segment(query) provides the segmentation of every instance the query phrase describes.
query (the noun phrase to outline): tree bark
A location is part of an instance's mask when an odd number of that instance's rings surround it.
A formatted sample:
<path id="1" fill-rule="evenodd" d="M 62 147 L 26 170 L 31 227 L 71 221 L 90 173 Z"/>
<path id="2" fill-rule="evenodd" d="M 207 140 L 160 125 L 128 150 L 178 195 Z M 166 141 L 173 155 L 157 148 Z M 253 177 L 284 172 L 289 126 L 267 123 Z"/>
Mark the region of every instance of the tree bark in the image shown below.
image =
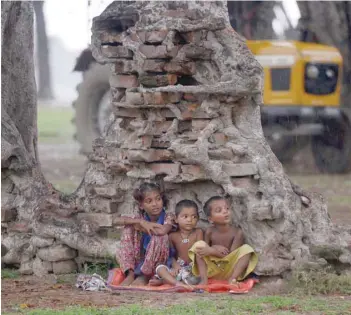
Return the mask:
<path id="1" fill-rule="evenodd" d="M 227 1 L 230 22 L 233 28 L 240 34 L 249 40 L 268 40 L 277 39 L 272 24 L 275 17 L 274 8 L 276 1 Z"/>
<path id="2" fill-rule="evenodd" d="M 351 96 L 351 2 L 347 1 L 323 1 L 319 2 L 297 1 L 301 16 L 299 23 L 299 27 L 301 34 L 301 40 L 314 42 L 334 46 L 338 48 L 343 58 L 343 85 L 342 90 L 341 105 L 348 108 L 351 108 L 351 104 L 350 100 Z"/>
<path id="3" fill-rule="evenodd" d="M 47 36 L 46 31 L 46 26 L 44 13 L 43 9 L 44 1 L 34 1 L 33 4 L 34 9 L 36 18 L 37 52 L 38 76 L 39 81 L 38 88 L 38 98 L 42 100 L 50 100 L 54 99 L 53 94 L 51 81 L 50 62 L 50 55 Z"/>

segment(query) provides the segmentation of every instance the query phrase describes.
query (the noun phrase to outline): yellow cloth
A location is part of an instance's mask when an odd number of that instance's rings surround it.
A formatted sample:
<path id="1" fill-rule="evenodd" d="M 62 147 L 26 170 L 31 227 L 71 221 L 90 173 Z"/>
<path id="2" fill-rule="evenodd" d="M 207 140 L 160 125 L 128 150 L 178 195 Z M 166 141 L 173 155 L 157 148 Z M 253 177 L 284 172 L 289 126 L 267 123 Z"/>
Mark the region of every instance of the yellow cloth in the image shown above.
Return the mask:
<path id="1" fill-rule="evenodd" d="M 207 266 L 207 272 L 208 278 L 212 278 L 218 280 L 228 280 L 231 276 L 235 267 L 235 266 L 240 258 L 247 254 L 252 253 L 251 256 L 250 261 L 246 270 L 237 280 L 242 280 L 252 272 L 255 268 L 257 264 L 258 260 L 257 254 L 256 254 L 251 246 L 244 244 L 226 256 L 222 258 L 217 257 L 213 256 L 207 256 L 203 257 L 204 260 Z M 192 271 L 194 275 L 198 276 L 199 274 L 198 268 L 195 259 L 196 250 L 199 246 L 202 247 L 207 244 L 203 241 L 198 241 L 190 248 L 189 253 L 189 257 L 193 263 Z"/>

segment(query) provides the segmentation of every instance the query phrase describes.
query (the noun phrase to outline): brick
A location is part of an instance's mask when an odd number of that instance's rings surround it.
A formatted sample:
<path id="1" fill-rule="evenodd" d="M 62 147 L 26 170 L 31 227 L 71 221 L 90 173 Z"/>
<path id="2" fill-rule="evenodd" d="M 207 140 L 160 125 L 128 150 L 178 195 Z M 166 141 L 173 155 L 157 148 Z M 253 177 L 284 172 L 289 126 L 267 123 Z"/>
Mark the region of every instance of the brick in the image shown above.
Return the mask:
<path id="1" fill-rule="evenodd" d="M 160 122 L 154 122 L 153 135 L 158 136 L 163 135 L 161 134 L 166 133 L 171 126 L 172 125 L 172 121 L 164 121 Z"/>
<path id="2" fill-rule="evenodd" d="M 257 166 L 256 164 L 252 163 L 242 163 L 238 164 L 228 163 L 224 163 L 223 166 L 223 171 L 229 175 L 230 176 L 237 177 L 254 175 L 258 173 Z"/>
<path id="3" fill-rule="evenodd" d="M 127 156 L 130 162 L 146 162 L 167 161 L 171 161 L 174 159 L 174 155 L 173 151 L 167 150 L 150 149 L 148 150 L 130 150 L 127 152 Z"/>
<path id="4" fill-rule="evenodd" d="M 155 138 L 155 136 L 152 140 L 151 144 L 151 148 L 161 148 L 165 149 L 169 148 L 170 144 L 170 142 L 168 141 L 162 140 L 158 138 Z"/>
<path id="5" fill-rule="evenodd" d="M 201 30 L 197 31 L 192 31 L 179 34 L 189 43 L 194 43 L 196 44 L 206 40 L 208 32 L 205 30 Z"/>
<path id="6" fill-rule="evenodd" d="M 15 208 L 11 208 L 3 206 L 2 208 L 1 206 L 1 222 L 7 222 L 14 221 L 16 219 L 17 215 L 17 210 Z"/>
<path id="7" fill-rule="evenodd" d="M 116 60 L 112 66 L 112 71 L 118 74 L 122 74 L 137 73 L 138 66 L 135 60 Z"/>
<path id="8" fill-rule="evenodd" d="M 113 216 L 112 214 L 98 213 L 78 213 L 77 218 L 79 220 L 87 220 L 95 224 L 100 227 L 112 227 L 113 225 Z"/>
<path id="9" fill-rule="evenodd" d="M 139 83 L 147 87 L 158 87 L 170 85 L 174 85 L 177 81 L 177 76 L 173 74 L 159 75 L 141 74 L 139 77 Z"/>
<path id="10" fill-rule="evenodd" d="M 122 88 L 130 88 L 137 87 L 139 86 L 139 82 L 137 76 L 133 75 L 111 75 L 109 80 L 111 87 Z"/>
<path id="11" fill-rule="evenodd" d="M 165 16 L 179 18 L 185 18 L 186 16 L 186 12 L 183 10 L 168 10 L 163 13 L 164 15 Z"/>
<path id="12" fill-rule="evenodd" d="M 181 93 L 177 93 L 159 92 L 155 92 L 151 93 L 149 92 L 145 92 L 147 93 L 143 93 L 145 104 L 162 105 L 170 103 L 177 103 L 181 101 L 182 95 Z"/>
<path id="13" fill-rule="evenodd" d="M 167 47 L 164 45 L 159 45 L 155 46 L 151 45 L 141 45 L 139 46 L 139 50 L 147 59 L 168 58 L 174 58 L 177 54 L 179 50 L 178 46 L 173 47 L 170 51 L 167 51 Z"/>
<path id="14" fill-rule="evenodd" d="M 20 221 L 18 222 L 9 223 L 7 230 L 9 232 L 30 233 L 31 231 L 32 233 L 32 229 L 29 223 L 29 222 L 24 221 Z"/>
<path id="15" fill-rule="evenodd" d="M 232 150 L 228 148 L 222 148 L 218 149 L 212 149 L 208 150 L 208 154 L 211 159 L 219 160 L 224 159 L 232 160 L 234 159 L 234 155 Z"/>
<path id="16" fill-rule="evenodd" d="M 181 49 L 179 50 L 183 53 L 184 53 L 186 58 L 195 59 L 210 60 L 212 55 L 212 50 L 202 47 L 192 44 L 186 44 L 188 45 L 183 45 Z"/>
<path id="17" fill-rule="evenodd" d="M 168 30 L 160 30 L 158 31 L 154 31 L 146 32 L 145 37 L 145 42 L 154 44 L 157 43 L 161 43 L 166 37 L 168 33 Z"/>
<path id="18" fill-rule="evenodd" d="M 180 166 L 179 164 L 171 163 L 151 163 L 149 167 L 156 175 L 165 174 L 168 176 L 173 177 L 178 175 L 180 171 Z"/>
<path id="19" fill-rule="evenodd" d="M 142 118 L 142 113 L 140 110 L 132 108 L 118 108 L 114 110 L 115 115 L 118 117 L 129 117 L 138 118 Z"/>
<path id="20" fill-rule="evenodd" d="M 255 187 L 257 187 L 257 181 L 256 181 L 251 177 L 238 177 L 236 178 L 232 178 L 231 181 L 234 186 L 238 188 L 243 188 L 248 190 L 249 189 Z"/>
<path id="21" fill-rule="evenodd" d="M 99 34 L 99 38 L 102 44 L 107 43 L 122 43 L 122 33 L 110 31 L 104 31 Z"/>
<path id="22" fill-rule="evenodd" d="M 113 213 L 117 212 L 118 203 L 109 199 L 99 198 L 95 198 L 90 200 L 90 205 L 93 212 Z"/>
<path id="23" fill-rule="evenodd" d="M 223 133 L 215 133 L 209 137 L 209 142 L 214 143 L 218 145 L 223 145 L 228 142 L 228 137 Z"/>
<path id="24" fill-rule="evenodd" d="M 31 240 L 31 242 L 35 247 L 40 248 L 50 246 L 54 243 L 54 239 L 52 238 L 45 238 L 37 236 L 33 236 Z"/>
<path id="25" fill-rule="evenodd" d="M 120 197 L 120 194 L 116 186 L 114 185 L 105 185 L 107 186 L 97 187 L 92 187 L 92 192 L 99 196 L 109 198 Z"/>
<path id="26" fill-rule="evenodd" d="M 112 58 L 133 58 L 133 52 L 127 48 L 122 46 L 118 46 L 102 45 L 101 48 L 101 52 L 105 57 Z"/>
<path id="27" fill-rule="evenodd" d="M 196 72 L 196 67 L 195 62 L 185 62 L 171 61 L 164 66 L 164 70 L 170 73 L 172 73 L 182 75 L 194 75 Z"/>
<path id="28" fill-rule="evenodd" d="M 147 135 L 143 135 L 145 136 L 141 136 L 140 138 L 142 145 L 142 147 L 146 148 L 150 148 L 152 143 L 153 137 L 154 136 Z"/>
<path id="29" fill-rule="evenodd" d="M 53 262 L 71 259 L 75 258 L 77 255 L 77 251 L 65 245 L 55 245 L 50 247 L 40 248 L 37 252 L 37 256 L 41 259 L 45 261 L 49 261 Z"/>
<path id="30" fill-rule="evenodd" d="M 209 124 L 211 120 L 207 119 L 193 119 L 191 122 L 192 126 L 192 130 L 194 131 L 198 131 L 203 129 Z"/>
<path id="31" fill-rule="evenodd" d="M 140 105 L 144 104 L 144 101 L 143 94 L 139 92 L 136 92 L 126 91 L 126 103 L 132 104 L 135 105 Z"/>
<path id="32" fill-rule="evenodd" d="M 55 262 L 53 264 L 53 273 L 56 274 L 70 274 L 75 272 L 76 270 L 77 272 L 77 265 L 75 261 L 73 260 L 67 260 L 63 261 Z"/>
<path id="33" fill-rule="evenodd" d="M 165 71 L 164 68 L 165 64 L 166 66 L 166 61 L 162 60 L 150 59 L 145 59 L 142 67 L 143 71 L 150 72 L 161 72 L 161 73 Z"/>
<path id="34" fill-rule="evenodd" d="M 204 179 L 207 177 L 205 173 L 201 167 L 197 165 L 182 165 L 181 168 L 182 174 L 198 179 Z"/>

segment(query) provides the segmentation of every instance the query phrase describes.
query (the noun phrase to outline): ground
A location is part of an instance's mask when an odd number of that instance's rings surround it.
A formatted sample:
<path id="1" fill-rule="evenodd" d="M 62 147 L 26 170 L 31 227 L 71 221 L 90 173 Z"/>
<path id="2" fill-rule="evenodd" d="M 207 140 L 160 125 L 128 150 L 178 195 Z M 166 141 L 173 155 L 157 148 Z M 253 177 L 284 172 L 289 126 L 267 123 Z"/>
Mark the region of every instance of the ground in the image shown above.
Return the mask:
<path id="1" fill-rule="evenodd" d="M 275 314 L 351 314 L 351 277 L 340 279 L 334 275 L 330 278 L 318 277 L 309 283 L 305 280 L 306 287 L 301 287 L 301 291 L 294 290 L 277 279 L 262 279 L 262 283 L 256 286 L 252 292 L 244 296 L 236 296 L 224 294 L 170 294 L 114 292 L 83 292 L 73 287 L 76 275 L 58 276 L 51 275 L 44 279 L 28 276 L 19 277 L 14 271 L 2 270 L 2 313 L 45 314 L 55 314 L 53 309 L 59 310 L 57 314 L 167 314 L 244 314 L 252 314 L 256 313 Z M 70 108 L 50 107 L 40 107 L 38 111 L 39 150 L 40 163 L 46 178 L 57 188 L 66 193 L 73 192 L 78 186 L 83 176 L 87 161 L 85 157 L 79 154 L 79 146 L 73 139 L 74 128 L 70 121 L 74 115 Z M 306 189 L 318 192 L 325 196 L 332 219 L 336 223 L 351 226 L 351 174 L 332 176 L 318 173 L 307 151 L 299 155 L 292 164 L 284 166 L 294 182 Z M 306 293 L 329 293 L 323 296 L 317 295 L 310 296 Z M 311 291 L 306 289 L 310 285 L 314 286 Z M 51 309 L 46 312 L 37 309 Z"/>

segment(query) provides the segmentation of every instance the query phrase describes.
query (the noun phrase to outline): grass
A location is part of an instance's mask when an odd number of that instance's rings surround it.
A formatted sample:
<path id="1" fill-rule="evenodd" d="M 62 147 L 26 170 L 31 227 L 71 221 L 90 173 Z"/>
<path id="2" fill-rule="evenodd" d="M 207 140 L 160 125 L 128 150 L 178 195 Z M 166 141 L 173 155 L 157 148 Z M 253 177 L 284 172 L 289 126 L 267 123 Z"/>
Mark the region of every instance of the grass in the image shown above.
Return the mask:
<path id="1" fill-rule="evenodd" d="M 54 107 L 38 107 L 38 125 L 39 143 L 64 143 L 72 141 L 73 134 L 75 128 L 71 121 L 74 115 L 74 112 L 72 108 Z"/>
<path id="2" fill-rule="evenodd" d="M 193 300 L 192 303 L 187 303 L 165 307 L 145 307 L 138 305 L 132 305 L 116 308 L 103 308 L 85 307 L 79 306 L 66 308 L 63 310 L 54 310 L 50 309 L 44 310 L 30 310 L 23 305 L 18 306 L 18 312 L 30 315 L 49 315 L 53 314 L 70 315 L 135 315 L 143 314 L 144 315 L 179 315 L 192 314 L 204 315 L 251 314 L 299 314 L 303 313 L 326 314 L 351 314 L 351 301 L 334 298 L 335 299 L 322 299 L 321 297 L 303 298 L 299 298 L 287 296 L 271 296 L 254 298 L 236 299 L 227 295 L 221 299 L 211 300 Z"/>
<path id="3" fill-rule="evenodd" d="M 340 275 L 333 271 L 330 267 L 328 267 L 318 270 L 297 270 L 294 272 L 289 284 L 293 293 L 304 295 L 327 294 L 338 294 L 351 295 L 351 273 L 341 273 Z"/>
<path id="4" fill-rule="evenodd" d="M 19 277 L 19 275 L 18 270 L 16 270 L 4 268 L 5 269 L 1 269 L 1 279 L 15 279 Z"/>

